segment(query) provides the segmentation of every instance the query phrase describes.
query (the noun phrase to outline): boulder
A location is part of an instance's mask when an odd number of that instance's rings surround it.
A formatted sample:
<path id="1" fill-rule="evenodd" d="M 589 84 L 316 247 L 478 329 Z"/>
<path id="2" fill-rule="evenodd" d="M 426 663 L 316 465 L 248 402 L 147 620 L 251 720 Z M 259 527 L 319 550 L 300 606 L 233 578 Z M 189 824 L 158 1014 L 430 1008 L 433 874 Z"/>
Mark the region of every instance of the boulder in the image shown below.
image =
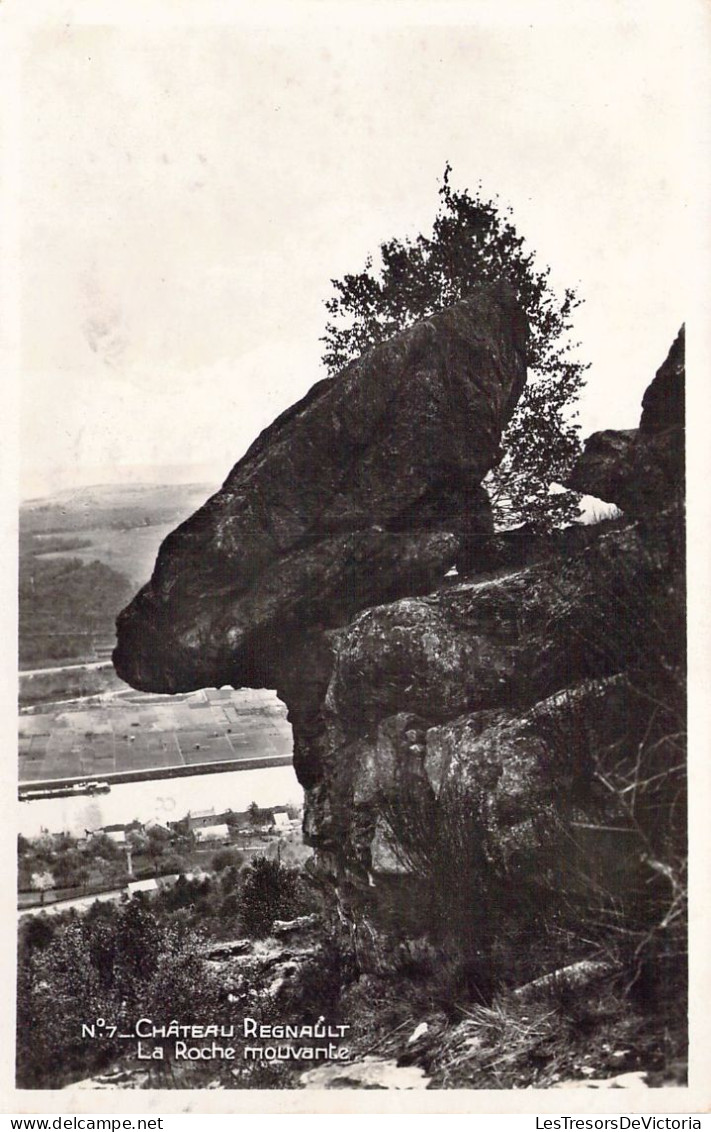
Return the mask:
<path id="1" fill-rule="evenodd" d="M 435 875 L 447 875 L 447 866 L 435 853 L 458 855 L 455 871 L 462 894 L 476 888 L 478 838 L 497 869 L 539 877 L 542 893 L 563 883 L 575 894 L 577 872 L 613 891 L 628 888 L 636 864 L 619 851 L 630 840 L 616 810 L 617 796 L 600 791 L 599 774 L 606 774 L 605 752 L 618 753 L 643 740 L 654 748 L 649 776 L 661 782 L 679 755 L 665 737 L 678 727 L 658 708 L 652 723 L 648 703 L 626 675 L 644 665 L 643 689 L 649 695 L 656 679 L 672 698 L 671 675 L 684 669 L 683 553 L 676 523 L 661 515 L 654 524 L 605 527 L 583 551 L 481 580 L 473 579 L 365 611 L 332 636 L 333 669 L 324 704 L 318 785 L 307 793 L 307 840 L 316 847 L 319 866 L 332 876 L 344 919 L 351 920 L 362 969 L 374 970 L 387 943 L 373 947 L 374 930 L 407 927 L 413 938 L 441 929 L 442 913 L 427 885 Z M 571 852 L 567 829 L 574 822 L 577 852 Z"/>
<path id="2" fill-rule="evenodd" d="M 292 668 L 288 641 L 308 630 L 340 627 L 362 608 L 407 594 L 427 592 L 492 529 L 490 507 L 480 482 L 500 457 L 499 440 L 526 381 L 526 318 L 508 290 L 498 286 L 437 314 L 369 351 L 334 378 L 321 381 L 265 430 L 231 472 L 222 488 L 163 542 L 151 580 L 119 617 L 114 664 L 120 677 L 141 690 L 169 693 L 216 685 L 279 687 Z"/>

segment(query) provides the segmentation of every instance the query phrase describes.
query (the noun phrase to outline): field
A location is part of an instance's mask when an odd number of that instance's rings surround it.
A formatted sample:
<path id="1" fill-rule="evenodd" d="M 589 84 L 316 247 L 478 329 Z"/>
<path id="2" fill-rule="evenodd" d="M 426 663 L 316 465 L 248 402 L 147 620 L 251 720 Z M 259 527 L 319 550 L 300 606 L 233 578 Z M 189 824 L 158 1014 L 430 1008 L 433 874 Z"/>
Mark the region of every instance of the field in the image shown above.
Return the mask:
<path id="1" fill-rule="evenodd" d="M 49 498 L 29 501 L 21 506 L 19 572 L 21 673 L 19 688 L 19 782 L 24 784 L 57 779 L 102 779 L 112 774 L 170 770 L 251 759 L 291 755 L 292 737 L 284 707 L 270 691 L 209 690 L 171 697 L 145 695 L 132 690 L 115 676 L 109 657 L 115 641 L 114 624 L 117 613 L 150 576 L 162 539 L 206 499 L 216 485 L 195 484 L 110 484 L 61 492 Z"/>
<path id="2" fill-rule="evenodd" d="M 132 588 L 136 589 L 149 580 L 160 545 L 177 524 L 173 521 L 125 528 L 98 525 L 94 527 L 81 530 L 82 545 L 73 545 L 73 540 L 54 535 L 34 534 L 27 542 L 35 556 L 46 562 L 76 559 L 87 565 L 97 560 L 130 579 Z"/>
<path id="3" fill-rule="evenodd" d="M 75 703 L 50 704 L 21 713 L 19 723 L 19 782 L 24 783 L 61 778 L 101 779 L 116 772 L 189 766 L 259 757 L 286 756 L 292 751 L 292 737 L 285 710 L 271 691 L 212 689 L 174 697 L 150 696 L 130 691 Z"/>

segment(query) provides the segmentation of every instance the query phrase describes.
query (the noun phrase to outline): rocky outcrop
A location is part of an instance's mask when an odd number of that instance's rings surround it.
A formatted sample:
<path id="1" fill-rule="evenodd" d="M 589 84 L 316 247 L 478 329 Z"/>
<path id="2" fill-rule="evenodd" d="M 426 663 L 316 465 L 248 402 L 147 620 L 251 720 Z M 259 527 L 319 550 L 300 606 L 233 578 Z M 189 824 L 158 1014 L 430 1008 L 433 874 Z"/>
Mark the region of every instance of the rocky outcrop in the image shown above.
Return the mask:
<path id="1" fill-rule="evenodd" d="M 455 561 L 463 562 L 491 529 L 490 509 L 480 481 L 500 457 L 499 440 L 526 381 L 526 320 L 509 291 L 501 287 L 455 305 L 368 352 L 333 379 L 323 380 L 265 430 L 235 467 L 219 492 L 163 542 L 152 578 L 120 617 L 114 663 L 121 678 L 143 690 L 174 692 L 208 685 L 279 686 L 288 638 L 307 629 L 341 626 L 363 607 L 432 588 Z"/>
<path id="2" fill-rule="evenodd" d="M 507 289 L 499 288 L 458 304 L 373 349 L 332 380 L 322 381 L 264 431 L 231 473 L 221 490 L 163 542 L 152 578 L 118 619 L 118 643 L 112 659 L 120 677 L 141 690 L 168 692 L 223 685 L 275 688 L 287 705 L 294 734 L 294 762 L 301 783 L 309 789 L 322 779 L 322 707 L 333 660 L 328 630 L 345 625 L 355 613 L 376 603 L 431 590 L 455 562 L 465 565 L 493 530 L 489 502 L 479 482 L 499 457 L 499 439 L 525 383 L 526 322 Z"/>
<path id="3" fill-rule="evenodd" d="M 684 378 L 685 333 L 682 327 L 665 360 L 644 395 L 640 425 L 637 430 L 605 431 L 594 433 L 586 442 L 584 451 L 568 482 L 570 488 L 616 504 L 628 515 L 637 516 L 656 511 L 666 503 L 681 500 L 684 490 L 684 429 L 685 425 Z"/>
<path id="4" fill-rule="evenodd" d="M 667 802 L 658 792 L 676 762 L 683 709 L 683 525 L 674 502 L 683 491 L 683 337 L 679 337 L 647 394 L 639 431 L 592 438 L 573 484 L 645 517 L 553 540 L 558 553 L 539 554 L 527 536 L 486 576 L 439 584 L 453 562 L 472 564 L 491 526 L 479 480 L 496 459 L 499 437 L 522 388 L 525 366 L 523 317 L 503 291 L 463 302 L 370 352 L 333 381 L 323 382 L 261 435 L 218 493 L 163 544 L 152 579 L 120 618 L 115 664 L 121 676 L 142 689 L 166 691 L 223 683 L 274 687 L 287 704 L 294 732 L 295 765 L 306 795 L 305 830 L 321 880 L 331 886 L 342 920 L 351 926 L 363 969 L 383 962 L 379 939 L 462 936 L 468 949 L 492 945 L 505 901 L 493 897 L 491 887 L 526 893 L 529 904 L 517 908 L 523 931 L 564 890 L 571 901 L 590 888 L 616 894 L 639 885 L 647 901 L 655 883 L 637 840 L 645 806 L 657 816 Z"/>
<path id="5" fill-rule="evenodd" d="M 622 750 L 639 743 L 645 728 L 656 748 L 654 774 L 676 758 L 664 735 L 676 727 L 662 712 L 651 722 L 645 694 L 629 676 L 643 653 L 665 681 L 665 666 L 679 665 L 683 646 L 683 556 L 673 531 L 662 523 L 644 538 L 635 527 L 616 527 L 568 561 L 552 560 L 483 581 L 470 581 L 424 596 L 365 611 L 337 636 L 333 673 L 327 694 L 323 781 L 308 795 L 307 831 L 334 883 L 348 918 L 369 925 L 359 939 L 363 964 L 373 967 L 372 923 L 406 922 L 411 933 L 430 933 L 439 920 L 456 916 L 456 902 L 441 905 L 436 880 L 454 886 L 465 906 L 477 896 L 479 871 L 492 867 L 503 885 L 511 869 L 529 873 L 543 900 L 559 887 L 575 892 L 577 872 L 610 891 L 626 889 L 638 864 L 619 854 L 619 831 L 627 820 L 619 813 L 619 796 L 599 786 Z M 461 855 L 477 838 L 486 842 L 488 863 Z M 576 826 L 575 843 L 570 840 L 570 822 Z"/>

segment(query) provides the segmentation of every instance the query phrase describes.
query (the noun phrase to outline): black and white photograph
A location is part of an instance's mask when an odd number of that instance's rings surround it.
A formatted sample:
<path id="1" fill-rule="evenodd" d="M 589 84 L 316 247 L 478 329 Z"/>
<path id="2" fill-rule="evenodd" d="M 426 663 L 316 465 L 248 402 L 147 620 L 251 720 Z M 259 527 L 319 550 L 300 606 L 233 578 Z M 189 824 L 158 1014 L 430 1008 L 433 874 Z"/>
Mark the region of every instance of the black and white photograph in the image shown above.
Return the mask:
<path id="1" fill-rule="evenodd" d="M 341 2 L 4 4 L 0 6 L 7 85 L 3 166 L 8 446 L 2 462 L 8 625 L 3 671 L 6 996 L 15 1019 L 3 1053 L 4 1104 L 15 1112 L 109 1112 L 140 1102 L 153 1112 L 355 1111 L 464 1112 L 703 1112 L 709 1108 L 707 851 L 708 527 L 707 282 L 711 12 L 701 2 Z"/>

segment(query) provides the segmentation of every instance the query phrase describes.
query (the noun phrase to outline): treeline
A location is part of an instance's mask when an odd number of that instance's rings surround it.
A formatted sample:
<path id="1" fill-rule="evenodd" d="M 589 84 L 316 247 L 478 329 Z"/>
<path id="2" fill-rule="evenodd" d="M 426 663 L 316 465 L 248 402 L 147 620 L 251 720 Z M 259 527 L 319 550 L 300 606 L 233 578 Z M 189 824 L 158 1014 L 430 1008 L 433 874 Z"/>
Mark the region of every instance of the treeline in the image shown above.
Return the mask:
<path id="1" fill-rule="evenodd" d="M 90 539 L 79 537 L 69 537 L 58 534 L 50 534 L 44 535 L 20 531 L 19 550 L 21 557 L 30 554 L 34 555 L 63 554 L 73 551 L 89 548 L 92 544 Z"/>
<path id="2" fill-rule="evenodd" d="M 105 833 L 97 831 L 88 839 L 78 839 L 67 833 L 49 834 L 31 840 L 18 835 L 18 891 L 53 889 L 92 888 L 96 891 L 113 886 L 125 885 L 128 881 L 126 848 L 117 844 Z M 175 874 L 190 869 L 191 843 L 186 839 L 176 838 L 158 825 L 147 829 L 138 828 L 129 832 L 127 843 L 132 853 L 134 877 Z"/>

